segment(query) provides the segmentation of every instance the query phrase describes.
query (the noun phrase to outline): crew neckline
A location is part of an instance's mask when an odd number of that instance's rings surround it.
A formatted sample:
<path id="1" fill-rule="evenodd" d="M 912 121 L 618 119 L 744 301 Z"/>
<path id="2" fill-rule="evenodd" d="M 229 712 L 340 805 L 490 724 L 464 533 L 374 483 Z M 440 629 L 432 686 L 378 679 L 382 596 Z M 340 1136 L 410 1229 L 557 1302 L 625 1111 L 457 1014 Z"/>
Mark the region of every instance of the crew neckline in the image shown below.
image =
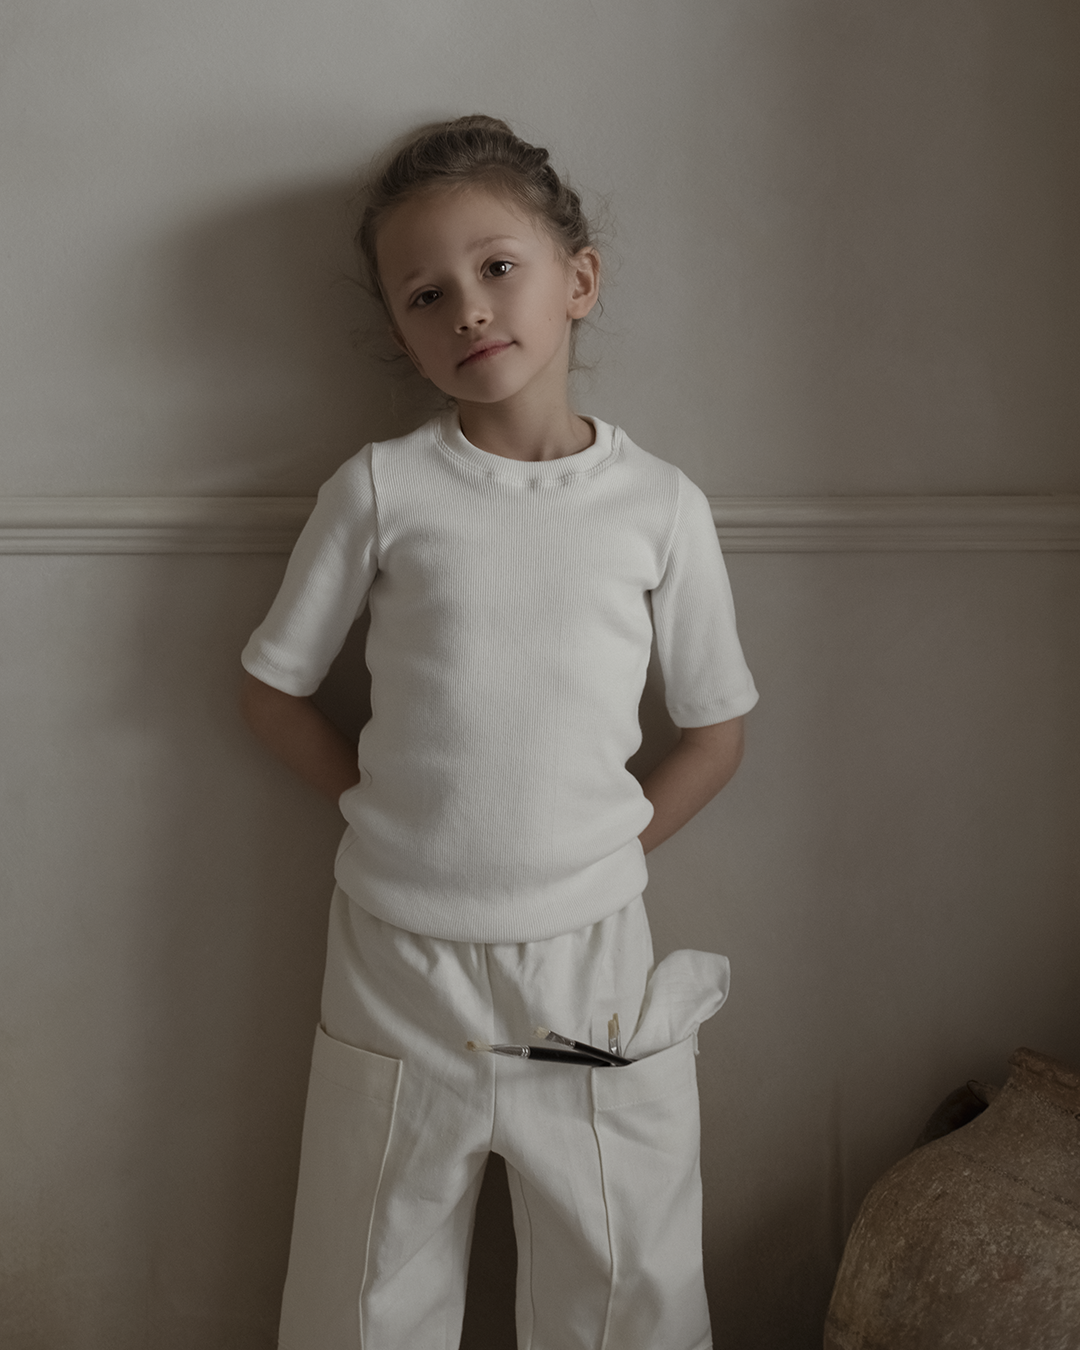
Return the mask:
<path id="1" fill-rule="evenodd" d="M 468 441 L 462 431 L 456 409 L 448 409 L 441 417 L 438 427 L 438 438 L 444 449 L 452 456 L 489 475 L 520 481 L 565 478 L 586 472 L 599 466 L 615 452 L 615 427 L 597 418 L 581 414 L 594 427 L 595 435 L 593 443 L 582 450 L 553 460 L 527 461 L 513 459 L 486 451 Z"/>

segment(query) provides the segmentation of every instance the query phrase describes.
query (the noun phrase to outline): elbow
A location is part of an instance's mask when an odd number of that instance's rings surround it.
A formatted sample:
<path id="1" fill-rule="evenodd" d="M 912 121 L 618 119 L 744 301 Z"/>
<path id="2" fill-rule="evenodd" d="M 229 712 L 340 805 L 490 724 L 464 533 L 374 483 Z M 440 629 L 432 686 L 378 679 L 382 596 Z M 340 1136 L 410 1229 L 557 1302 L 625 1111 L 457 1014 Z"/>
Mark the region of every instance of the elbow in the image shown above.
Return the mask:
<path id="1" fill-rule="evenodd" d="M 256 682 L 254 677 L 245 670 L 243 674 L 240 686 L 238 701 L 239 712 L 243 721 L 250 727 L 252 723 L 253 709 L 255 696 L 253 686 Z"/>
<path id="2" fill-rule="evenodd" d="M 745 747 L 745 740 L 741 719 L 737 719 L 738 723 L 727 742 L 717 748 L 714 762 L 716 775 L 721 788 L 733 778 L 743 759 Z"/>
<path id="3" fill-rule="evenodd" d="M 266 683 L 245 671 L 240 691 L 239 706 L 241 716 L 248 727 L 258 739 L 274 744 L 284 727 L 295 726 L 299 709 L 310 702 L 305 696 L 295 696 Z"/>
<path id="4" fill-rule="evenodd" d="M 242 720 L 256 736 L 261 736 L 265 723 L 266 713 L 276 691 L 245 670 L 239 694 L 239 709 Z"/>
<path id="5" fill-rule="evenodd" d="M 685 728 L 681 734 L 681 740 L 692 752 L 705 757 L 709 763 L 711 776 L 718 785 L 716 791 L 733 777 L 743 758 L 745 743 L 743 717 L 738 717 L 725 722 L 697 728 Z"/>
<path id="6" fill-rule="evenodd" d="M 745 735 L 743 718 L 736 718 L 737 726 L 734 736 L 734 742 L 731 752 L 731 772 L 733 775 L 742 762 L 745 751 Z"/>

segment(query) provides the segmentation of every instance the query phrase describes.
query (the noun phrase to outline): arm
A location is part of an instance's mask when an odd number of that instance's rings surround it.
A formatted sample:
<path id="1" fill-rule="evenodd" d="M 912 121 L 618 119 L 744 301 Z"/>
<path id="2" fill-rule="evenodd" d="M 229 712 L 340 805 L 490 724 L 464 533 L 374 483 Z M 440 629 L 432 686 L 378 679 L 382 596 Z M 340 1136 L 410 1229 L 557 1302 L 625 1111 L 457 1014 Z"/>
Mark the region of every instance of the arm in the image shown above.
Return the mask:
<path id="1" fill-rule="evenodd" d="M 356 748 L 314 705 L 310 699 L 286 694 L 245 672 L 241 695 L 241 711 L 247 725 L 278 759 L 334 803 L 341 794 L 359 781 Z"/>
<path id="2" fill-rule="evenodd" d="M 639 837 L 646 854 L 676 832 L 714 797 L 733 776 L 742 758 L 744 738 L 742 717 L 737 718 L 707 726 L 682 729 L 679 742 L 642 782 L 643 792 L 654 808 L 653 818 Z"/>

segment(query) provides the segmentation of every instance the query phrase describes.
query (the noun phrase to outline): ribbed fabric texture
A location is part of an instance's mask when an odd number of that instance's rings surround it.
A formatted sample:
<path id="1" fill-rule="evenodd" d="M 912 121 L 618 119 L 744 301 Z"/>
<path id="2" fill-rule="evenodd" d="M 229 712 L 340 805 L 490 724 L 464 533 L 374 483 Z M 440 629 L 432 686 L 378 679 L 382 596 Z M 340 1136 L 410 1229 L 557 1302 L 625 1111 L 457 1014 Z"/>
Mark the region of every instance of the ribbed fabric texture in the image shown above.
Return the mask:
<path id="1" fill-rule="evenodd" d="M 470 445 L 451 412 L 401 439 L 366 446 L 324 485 L 270 612 L 245 649 L 242 662 L 253 675 L 293 695 L 316 689 L 366 601 L 372 613 L 366 660 L 372 675 L 372 717 L 359 739 L 360 783 L 340 798 L 348 827 L 336 864 L 338 883 L 366 910 L 410 931 L 453 940 L 491 943 L 537 941 L 596 922 L 639 895 L 648 879 L 638 838 L 652 810 L 625 764 L 641 742 L 637 714 L 654 630 L 671 713 L 679 726 L 709 725 L 748 712 L 758 697 L 737 640 L 730 590 L 707 501 L 679 470 L 639 449 L 617 429 L 596 420 L 595 444 L 576 455 L 540 463 L 508 460 Z"/>

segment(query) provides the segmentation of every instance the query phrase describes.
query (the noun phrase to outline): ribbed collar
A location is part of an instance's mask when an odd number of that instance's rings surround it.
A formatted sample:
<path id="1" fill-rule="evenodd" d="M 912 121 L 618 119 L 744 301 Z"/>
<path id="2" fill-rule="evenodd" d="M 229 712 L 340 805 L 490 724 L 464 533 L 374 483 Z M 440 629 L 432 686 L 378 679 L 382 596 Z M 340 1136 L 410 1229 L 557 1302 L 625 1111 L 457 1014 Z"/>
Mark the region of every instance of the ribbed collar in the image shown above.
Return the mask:
<path id="1" fill-rule="evenodd" d="M 435 422 L 436 438 L 443 450 L 453 457 L 464 461 L 472 467 L 488 475 L 510 481 L 522 482 L 549 481 L 573 477 L 598 467 L 614 454 L 616 446 L 616 428 L 592 416 L 587 417 L 594 427 L 596 435 L 592 445 L 572 455 L 546 461 L 521 461 L 486 452 L 464 438 L 456 409 L 449 409 Z"/>

